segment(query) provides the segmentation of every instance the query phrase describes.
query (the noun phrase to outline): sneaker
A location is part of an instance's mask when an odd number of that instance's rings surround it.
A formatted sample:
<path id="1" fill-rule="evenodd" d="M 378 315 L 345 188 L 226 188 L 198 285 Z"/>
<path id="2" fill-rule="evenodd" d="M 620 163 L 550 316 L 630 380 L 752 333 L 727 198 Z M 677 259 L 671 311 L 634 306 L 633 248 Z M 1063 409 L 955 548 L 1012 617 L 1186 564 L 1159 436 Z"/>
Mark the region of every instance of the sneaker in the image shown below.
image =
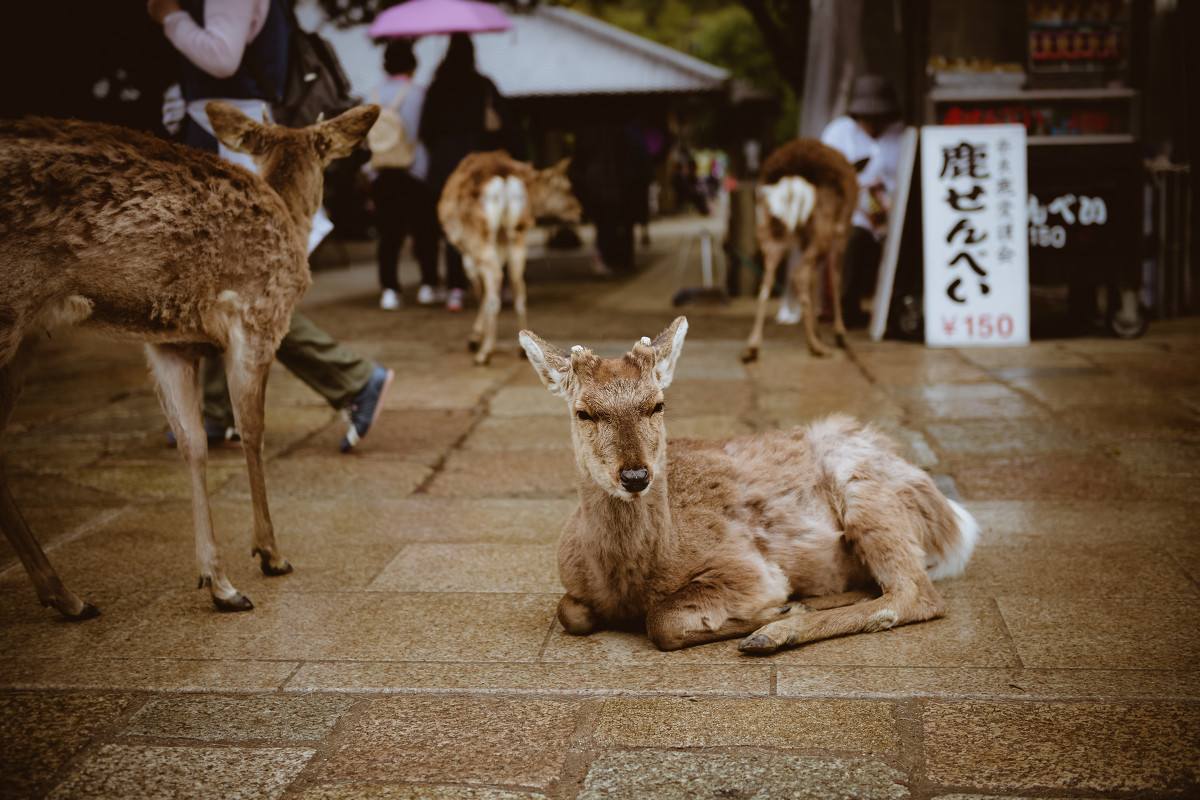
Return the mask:
<path id="1" fill-rule="evenodd" d="M 235 427 L 227 426 L 216 420 L 205 417 L 203 423 L 206 434 L 208 445 L 211 448 L 221 445 L 227 442 L 235 443 L 241 441 L 241 437 Z M 168 430 L 166 435 L 169 449 L 178 447 L 177 440 L 172 430 Z"/>
<path id="2" fill-rule="evenodd" d="M 376 365 L 368 382 L 352 400 L 346 409 L 350 424 L 346 434 L 341 443 L 341 452 L 346 453 L 355 447 L 367 434 L 382 412 L 384 399 L 394 379 L 394 371 L 380 366 Z"/>
<path id="3" fill-rule="evenodd" d="M 428 285 L 421 285 L 417 294 L 417 304 L 424 306 L 433 305 L 438 303 L 445 302 L 445 291 L 440 287 L 436 287 Z"/>
<path id="4" fill-rule="evenodd" d="M 776 323 L 783 325 L 796 325 L 801 321 L 802 311 L 799 301 L 789 289 L 785 289 L 784 295 L 779 309 L 775 318 Z"/>
<path id="5" fill-rule="evenodd" d="M 449 312 L 461 312 L 464 307 L 464 290 L 456 288 L 449 290 L 447 297 L 446 307 Z"/>
<path id="6" fill-rule="evenodd" d="M 391 289 L 384 289 L 381 295 L 379 305 L 382 310 L 391 311 L 400 309 L 402 305 L 402 301 L 397 292 Z"/>

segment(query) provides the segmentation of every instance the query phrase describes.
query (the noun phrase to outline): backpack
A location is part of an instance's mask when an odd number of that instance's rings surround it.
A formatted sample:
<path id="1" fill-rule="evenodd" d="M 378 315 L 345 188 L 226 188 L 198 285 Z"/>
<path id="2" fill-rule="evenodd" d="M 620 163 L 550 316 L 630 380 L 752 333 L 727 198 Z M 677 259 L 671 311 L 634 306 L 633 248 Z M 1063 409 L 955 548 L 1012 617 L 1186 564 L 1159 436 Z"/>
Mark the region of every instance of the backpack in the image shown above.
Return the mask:
<path id="1" fill-rule="evenodd" d="M 367 135 L 367 144 L 371 152 L 370 167 L 374 169 L 405 169 L 411 166 L 415 158 L 417 145 L 415 140 L 410 136 L 399 114 L 399 109 L 413 87 L 409 83 L 399 89 L 393 101 L 386 106 L 381 105 L 379 116 Z M 374 102 L 379 102 L 378 92 Z"/>
<path id="2" fill-rule="evenodd" d="M 299 26 L 291 2 L 283 0 L 282 4 L 286 10 L 290 33 L 289 37 L 287 71 L 282 91 L 276 94 L 282 98 L 272 106 L 272 112 L 275 122 L 290 127 L 303 127 L 314 123 L 323 114 L 326 119 L 336 116 L 358 104 L 357 98 L 352 97 L 350 84 L 331 45 L 318 34 L 305 31 Z"/>

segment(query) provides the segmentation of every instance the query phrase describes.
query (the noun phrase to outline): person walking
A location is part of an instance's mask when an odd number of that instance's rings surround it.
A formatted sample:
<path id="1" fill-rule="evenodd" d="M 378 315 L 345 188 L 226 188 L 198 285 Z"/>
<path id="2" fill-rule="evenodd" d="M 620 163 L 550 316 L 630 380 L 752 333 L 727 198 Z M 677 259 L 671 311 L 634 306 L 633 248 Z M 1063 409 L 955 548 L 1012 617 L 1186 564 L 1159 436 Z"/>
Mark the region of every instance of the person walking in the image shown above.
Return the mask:
<path id="1" fill-rule="evenodd" d="M 451 37 L 447 53 L 438 68 L 426 94 L 418 138 L 429 148 L 430 162 L 428 183 L 436 202 L 452 172 L 469 153 L 503 148 L 506 130 L 504 100 L 493 82 L 476 69 L 474 44 L 466 33 L 455 33 Z M 460 252 L 446 242 L 447 308 L 452 311 L 462 311 L 467 283 Z"/>
<path id="2" fill-rule="evenodd" d="M 428 184 L 429 155 L 417 135 L 425 99 L 425 89 L 411 80 L 417 64 L 411 39 L 393 39 L 384 50 L 384 67 L 387 77 L 371 99 L 381 107 L 381 120 L 367 138 L 373 154 L 370 166 L 376 173 L 372 186 L 377 228 L 379 232 L 378 265 L 381 289 L 380 308 L 393 311 L 401 306 L 398 263 L 405 240 L 411 235 L 414 253 L 421 271 L 421 284 L 417 294 L 418 305 L 431 305 L 444 297 L 438 276 L 439 232 L 435 198 Z"/>
<path id="3" fill-rule="evenodd" d="M 180 83 L 187 111 L 183 141 L 257 172 L 252 159 L 218 144 L 204 109 L 207 102 L 218 99 L 236 106 L 253 119 L 270 119 L 270 101 L 279 99 L 285 84 L 292 19 L 282 0 L 147 0 L 148 15 L 163 25 L 164 34 L 182 57 Z M 368 433 L 377 420 L 395 372 L 364 359 L 345 348 L 305 316 L 294 311 L 289 328 L 276 354 L 280 362 L 336 409 L 346 410 L 350 422 L 340 448 L 347 453 Z M 221 360 L 206 359 L 204 379 L 204 424 L 211 444 L 237 438 L 232 406 Z M 319 215 L 309 242 L 310 254 L 331 227 L 326 217 L 322 227 Z"/>

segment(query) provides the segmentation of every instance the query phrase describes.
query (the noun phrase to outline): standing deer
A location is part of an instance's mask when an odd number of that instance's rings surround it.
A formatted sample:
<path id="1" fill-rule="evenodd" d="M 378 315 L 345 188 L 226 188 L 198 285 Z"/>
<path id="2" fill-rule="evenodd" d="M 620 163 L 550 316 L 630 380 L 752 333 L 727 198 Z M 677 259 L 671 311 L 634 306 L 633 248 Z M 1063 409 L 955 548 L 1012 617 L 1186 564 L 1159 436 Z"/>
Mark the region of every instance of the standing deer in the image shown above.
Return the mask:
<path id="1" fill-rule="evenodd" d="M 566 354 L 526 330 L 519 337 L 531 364 L 549 390 L 567 402 L 578 474 L 579 505 L 565 525 L 559 548 L 559 574 L 566 591 L 558 606 L 558 619 L 568 633 L 584 635 L 603 628 L 642 623 L 654 645 L 666 651 L 743 635 L 740 650 L 757 655 L 825 638 L 884 629 L 942 616 L 944 603 L 930 580 L 957 574 L 966 566 L 978 535 L 978 525 L 966 510 L 943 496 L 926 473 L 900 458 L 880 432 L 840 415 L 799 428 L 716 442 L 675 442 L 668 461 L 663 391 L 670 385 L 687 329 L 686 318 L 679 317 L 653 341 L 644 336 L 624 357 L 605 359 L 578 345 Z M 809 605 L 788 602 L 791 597 L 818 597 Z M 869 589 L 882 594 L 849 605 Z"/>
<path id="2" fill-rule="evenodd" d="M 813 139 L 797 139 L 776 150 L 764 163 L 756 202 L 758 243 L 764 259 L 764 271 L 758 296 L 754 326 L 742 356 L 744 362 L 756 361 L 761 346 L 766 307 L 779 265 L 792 249 L 798 249 L 800 257 L 790 275 L 790 282 L 800 301 L 807 345 L 813 356 L 829 355 L 816 333 L 821 281 L 820 263 L 826 265 L 833 302 L 834 328 L 838 345 L 844 346 L 846 332 L 840 302 L 843 256 L 859 191 L 855 169 L 840 152 Z"/>
<path id="3" fill-rule="evenodd" d="M 268 509 L 263 466 L 264 393 L 269 368 L 293 308 L 311 282 L 305 249 L 312 218 L 321 201 L 324 166 L 353 151 L 376 119 L 378 107 L 359 107 L 331 120 L 298 130 L 254 122 L 231 106 L 213 102 L 206 107 L 218 138 L 230 148 L 252 155 L 263 177 L 205 153 L 120 127 L 75 121 L 31 119 L 0 124 L 0 272 L 0 434 L 9 420 L 19 392 L 22 369 L 42 332 L 56 325 L 80 322 L 116 337 L 144 342 L 163 408 L 190 471 L 200 585 L 208 587 L 217 610 L 248 611 L 254 606 L 225 576 L 215 544 L 206 488 L 207 437 L 202 425 L 198 368 L 201 355 L 222 352 L 246 460 L 254 512 L 254 553 L 265 575 L 284 575 L 293 569 L 278 549 Z M 28 572 L 41 602 L 71 619 L 87 619 L 99 612 L 64 586 L 16 507 L 0 467 L 0 525 Z"/>
<path id="4" fill-rule="evenodd" d="M 527 326 L 524 272 L 527 252 L 526 237 L 537 216 L 553 216 L 576 223 L 581 217 L 581 205 L 572 193 L 565 159 L 549 169 L 537 170 L 527 163 L 516 161 L 502 150 L 468 155 L 449 177 L 438 204 L 438 212 L 447 240 L 462 252 L 465 270 L 473 283 L 480 305 L 469 342 L 477 365 L 487 364 L 495 345 L 497 316 L 501 306 L 500 292 L 506 263 L 512 286 L 514 306 L 522 329 Z"/>

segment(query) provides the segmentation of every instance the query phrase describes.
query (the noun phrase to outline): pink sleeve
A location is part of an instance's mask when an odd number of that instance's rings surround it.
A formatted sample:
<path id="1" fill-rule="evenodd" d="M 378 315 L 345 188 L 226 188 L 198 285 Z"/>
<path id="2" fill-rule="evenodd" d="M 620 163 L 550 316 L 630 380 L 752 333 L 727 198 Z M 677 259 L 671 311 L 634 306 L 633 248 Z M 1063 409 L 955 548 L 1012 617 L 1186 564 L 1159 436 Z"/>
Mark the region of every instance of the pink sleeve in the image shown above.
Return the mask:
<path id="1" fill-rule="evenodd" d="M 216 78 L 230 78 L 238 69 L 246 46 L 251 38 L 255 4 L 244 0 L 206 0 L 203 27 L 199 27 L 186 11 L 178 11 L 168 15 L 163 22 L 165 35 L 181 53 L 200 69 Z"/>

